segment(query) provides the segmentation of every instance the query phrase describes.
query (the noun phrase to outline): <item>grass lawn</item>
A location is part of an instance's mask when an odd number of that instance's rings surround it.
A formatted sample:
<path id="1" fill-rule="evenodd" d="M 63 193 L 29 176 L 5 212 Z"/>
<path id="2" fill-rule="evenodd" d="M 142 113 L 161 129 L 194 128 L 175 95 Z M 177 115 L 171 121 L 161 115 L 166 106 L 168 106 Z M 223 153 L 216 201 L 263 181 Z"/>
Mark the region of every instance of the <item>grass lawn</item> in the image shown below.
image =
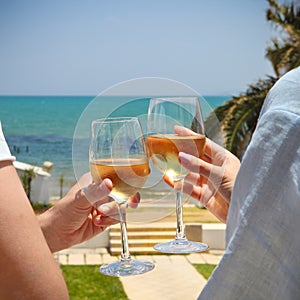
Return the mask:
<path id="1" fill-rule="evenodd" d="M 206 279 L 208 279 L 213 271 L 215 269 L 216 265 L 208 264 L 195 264 L 193 265 L 200 274 Z"/>
<path id="2" fill-rule="evenodd" d="M 99 266 L 93 266 L 89 265 L 81 266 L 72 266 L 62 265 L 61 268 L 68 287 L 69 292 L 70 300 L 97 300 L 101 299 L 118 300 L 128 300 L 121 283 L 119 279 L 115 277 L 112 277 L 101 274 L 98 271 Z M 208 279 L 216 266 L 211 264 L 195 264 L 193 265 L 200 274 L 206 279 Z"/>
<path id="3" fill-rule="evenodd" d="M 115 277 L 112 277 L 101 274 L 98 271 L 99 266 L 84 265 L 86 266 L 61 266 L 62 271 L 68 287 L 70 299 L 73 300 L 97 300 L 101 299 L 118 300 L 126 300 L 128 299 L 124 291 L 121 283 L 119 279 Z"/>

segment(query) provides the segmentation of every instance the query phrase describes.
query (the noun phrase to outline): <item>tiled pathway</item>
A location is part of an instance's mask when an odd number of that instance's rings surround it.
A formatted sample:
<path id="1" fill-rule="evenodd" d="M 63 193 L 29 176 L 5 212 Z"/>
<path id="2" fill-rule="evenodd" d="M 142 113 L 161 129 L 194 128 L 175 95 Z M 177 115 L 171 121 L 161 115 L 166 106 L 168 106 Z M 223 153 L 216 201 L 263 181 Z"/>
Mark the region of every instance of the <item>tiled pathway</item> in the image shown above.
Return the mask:
<path id="1" fill-rule="evenodd" d="M 141 260 L 152 261 L 155 265 L 154 270 L 143 275 L 124 277 L 120 277 L 122 284 L 127 295 L 130 300 L 158 300 L 162 299 L 167 300 L 173 300 L 182 299 L 191 300 L 196 299 L 200 291 L 203 287 L 206 281 L 195 269 L 191 264 L 218 264 L 224 252 L 211 250 L 206 253 L 197 253 L 186 255 L 169 255 L 137 256 L 136 259 Z M 93 265 L 99 265 L 105 263 L 109 263 L 118 259 L 118 257 L 109 255 L 105 249 L 100 248 L 96 249 L 67 249 L 55 254 L 56 259 L 60 264 L 77 265 L 82 265 L 86 264 Z"/>

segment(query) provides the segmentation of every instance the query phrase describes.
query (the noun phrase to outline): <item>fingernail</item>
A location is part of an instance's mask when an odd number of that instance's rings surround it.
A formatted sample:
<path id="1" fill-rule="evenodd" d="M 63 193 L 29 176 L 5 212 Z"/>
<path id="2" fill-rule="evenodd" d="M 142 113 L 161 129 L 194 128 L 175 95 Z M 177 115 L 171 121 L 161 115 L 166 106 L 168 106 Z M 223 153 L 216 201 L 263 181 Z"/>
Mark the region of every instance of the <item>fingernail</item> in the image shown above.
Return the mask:
<path id="1" fill-rule="evenodd" d="M 105 190 L 107 191 L 111 189 L 112 184 L 110 180 L 109 179 L 105 179 L 105 180 L 101 182 L 99 186 L 101 190 Z"/>
<path id="2" fill-rule="evenodd" d="M 96 190 L 94 192 L 98 193 L 98 194 L 100 193 L 101 195 L 105 195 L 109 193 L 110 192 L 105 183 L 106 182 L 102 182 L 100 183 L 96 183 L 95 188 L 96 186 Z"/>
<path id="3" fill-rule="evenodd" d="M 96 216 L 93 220 L 94 224 L 95 222 L 97 226 L 99 224 L 101 223 L 101 216 Z"/>
<path id="4" fill-rule="evenodd" d="M 109 206 L 105 205 L 102 205 L 97 209 L 104 213 L 108 213 L 110 209 Z"/>
<path id="5" fill-rule="evenodd" d="M 179 161 L 184 164 L 186 164 L 190 162 L 190 155 L 187 154 L 183 152 L 179 152 Z"/>

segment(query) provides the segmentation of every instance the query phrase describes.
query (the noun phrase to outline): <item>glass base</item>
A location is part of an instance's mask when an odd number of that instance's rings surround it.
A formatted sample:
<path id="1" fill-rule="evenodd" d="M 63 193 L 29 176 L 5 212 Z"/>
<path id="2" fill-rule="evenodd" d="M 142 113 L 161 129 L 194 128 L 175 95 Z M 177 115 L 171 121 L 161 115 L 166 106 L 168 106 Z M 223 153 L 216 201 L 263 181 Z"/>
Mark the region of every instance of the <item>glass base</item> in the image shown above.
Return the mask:
<path id="1" fill-rule="evenodd" d="M 103 265 L 99 268 L 99 272 L 106 275 L 119 277 L 122 276 L 127 276 L 143 274 L 150 271 L 154 268 L 154 264 L 148 261 L 144 262 L 130 259 L 132 260 L 126 261 L 120 261 L 109 264 L 105 264 Z"/>
<path id="2" fill-rule="evenodd" d="M 157 251 L 165 253 L 178 254 L 185 254 L 197 252 L 201 252 L 206 251 L 209 247 L 208 245 L 204 243 L 188 241 L 187 239 L 176 239 L 176 238 L 172 241 L 155 245 L 154 248 Z"/>

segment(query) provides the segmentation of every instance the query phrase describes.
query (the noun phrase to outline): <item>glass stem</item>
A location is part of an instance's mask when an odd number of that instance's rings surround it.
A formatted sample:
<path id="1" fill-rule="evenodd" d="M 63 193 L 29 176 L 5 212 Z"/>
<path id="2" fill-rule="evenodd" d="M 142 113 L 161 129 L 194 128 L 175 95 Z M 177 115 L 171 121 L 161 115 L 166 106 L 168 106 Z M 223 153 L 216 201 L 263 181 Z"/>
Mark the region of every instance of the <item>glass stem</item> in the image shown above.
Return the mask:
<path id="1" fill-rule="evenodd" d="M 181 178 L 174 180 L 174 188 L 176 195 L 176 218 L 177 222 L 176 235 L 175 239 L 186 239 L 185 235 L 185 231 L 183 219 L 183 210 L 182 197 L 183 179 Z"/>
<path id="2" fill-rule="evenodd" d="M 118 205 L 118 211 L 120 220 L 121 238 L 122 245 L 121 254 L 121 261 L 129 261 L 131 258 L 128 245 L 128 240 L 126 224 L 126 202 L 123 203 L 119 204 Z M 122 213 L 122 205 L 125 205 L 125 208 Z"/>

